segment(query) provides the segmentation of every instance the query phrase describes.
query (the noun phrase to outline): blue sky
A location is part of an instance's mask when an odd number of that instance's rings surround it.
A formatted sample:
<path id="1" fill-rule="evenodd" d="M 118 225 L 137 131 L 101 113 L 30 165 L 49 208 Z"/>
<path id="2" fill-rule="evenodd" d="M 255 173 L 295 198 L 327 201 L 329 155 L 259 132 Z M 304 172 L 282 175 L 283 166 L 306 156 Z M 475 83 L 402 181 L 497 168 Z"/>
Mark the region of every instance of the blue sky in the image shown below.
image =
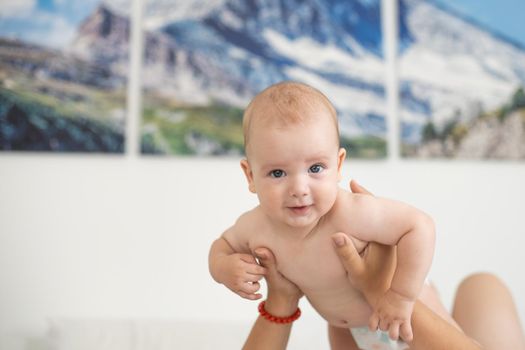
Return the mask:
<path id="1" fill-rule="evenodd" d="M 0 8 L 0 35 L 4 36 L 17 38 L 49 47 L 60 48 L 67 46 L 74 37 L 78 24 L 91 13 L 102 0 L 18 0 L 3 4 Z"/>
<path id="2" fill-rule="evenodd" d="M 90 13 L 101 0 L 18 0 L 5 3 L 0 7 L 0 35 L 20 38 L 48 46 L 60 48 L 67 45 L 74 35 L 77 24 Z M 461 13 L 475 19 L 496 31 L 521 43 L 525 46 L 525 0 L 438 0 Z"/>
<path id="3" fill-rule="evenodd" d="M 77 1 L 43 0 L 38 0 L 35 7 L 37 11 L 57 14 L 66 19 L 71 23 L 77 23 L 85 17 L 97 4 L 92 1 Z"/>
<path id="4" fill-rule="evenodd" d="M 465 15 L 474 19 L 501 34 L 517 41 L 525 46 L 525 0 L 437 0 Z"/>

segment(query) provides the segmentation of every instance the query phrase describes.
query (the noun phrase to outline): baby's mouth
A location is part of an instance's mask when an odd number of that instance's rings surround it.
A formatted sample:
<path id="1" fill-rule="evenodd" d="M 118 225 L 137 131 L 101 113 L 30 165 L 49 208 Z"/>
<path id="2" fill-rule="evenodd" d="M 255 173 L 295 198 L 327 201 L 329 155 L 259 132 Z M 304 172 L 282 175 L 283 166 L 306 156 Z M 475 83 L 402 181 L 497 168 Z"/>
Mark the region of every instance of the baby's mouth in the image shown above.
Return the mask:
<path id="1" fill-rule="evenodd" d="M 312 205 L 306 205 L 302 206 L 293 206 L 288 208 L 291 209 L 293 213 L 300 215 L 302 215 L 306 214 L 311 206 Z"/>

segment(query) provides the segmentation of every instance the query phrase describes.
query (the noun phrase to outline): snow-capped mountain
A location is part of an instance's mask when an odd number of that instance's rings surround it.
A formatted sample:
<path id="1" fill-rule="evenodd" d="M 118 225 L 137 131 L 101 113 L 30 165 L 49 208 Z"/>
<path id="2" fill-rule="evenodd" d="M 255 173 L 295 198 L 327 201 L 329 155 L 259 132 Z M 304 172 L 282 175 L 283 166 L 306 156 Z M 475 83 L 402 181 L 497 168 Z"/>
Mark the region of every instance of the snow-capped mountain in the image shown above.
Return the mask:
<path id="1" fill-rule="evenodd" d="M 167 3 L 154 2 L 146 6 L 144 20 L 146 32 L 143 83 L 147 91 L 168 96 L 185 103 L 206 105 L 214 101 L 243 108 L 255 94 L 272 83 L 286 79 L 303 81 L 317 87 L 329 97 L 338 109 L 341 120 L 341 131 L 348 136 L 367 134 L 384 136 L 385 126 L 385 107 L 384 70 L 380 14 L 380 1 L 316 0 L 225 0 L 212 3 L 211 10 L 189 15 L 182 15 L 191 7 L 189 3 L 177 13 L 166 13 Z"/>
<path id="2" fill-rule="evenodd" d="M 476 22 L 458 14 L 446 7 L 434 1 L 412 0 L 400 0 L 400 44 L 401 115 L 403 123 L 403 141 L 409 143 L 418 143 L 421 137 L 421 127 L 430 120 L 440 129 L 453 118 L 465 122 L 479 115 L 481 111 L 497 108 L 513 94 L 519 86 L 525 86 L 525 47 L 496 33 Z"/>
<path id="3" fill-rule="evenodd" d="M 129 58 L 130 24 L 129 18 L 115 13 L 111 8 L 102 3 L 97 7 L 95 11 L 82 22 L 77 30 L 77 35 L 68 49 L 68 53 L 87 61 L 109 67 L 116 73 L 123 75 L 127 75 L 127 71 Z"/>
<path id="4" fill-rule="evenodd" d="M 143 21 L 145 29 L 143 79 L 146 94 L 162 96 L 186 105 L 222 104 L 243 108 L 257 92 L 275 82 L 288 79 L 303 81 L 317 87 L 329 97 L 338 109 L 343 136 L 372 135 L 385 136 L 385 69 L 383 59 L 379 0 L 183 0 L 178 1 L 156 0 L 145 3 Z M 525 50 L 523 46 L 504 37 L 432 0 L 399 0 L 400 81 L 403 142 L 416 145 L 421 139 L 422 126 L 431 121 L 439 131 L 451 119 L 467 121 L 485 111 L 500 107 L 521 86 L 525 85 Z M 105 1 L 82 26 L 71 50 L 76 54 L 91 61 L 110 62 L 113 70 L 128 58 L 129 19 L 115 13 L 115 3 L 128 0 Z"/>
<path id="5" fill-rule="evenodd" d="M 198 19 L 204 17 L 223 4 L 225 0 L 146 0 L 143 9 L 143 28 L 149 31 L 154 31 L 179 20 Z"/>
<path id="6" fill-rule="evenodd" d="M 132 1 L 134 0 L 101 0 L 98 5 L 108 9 L 113 13 L 121 17 L 131 17 L 132 7 Z"/>

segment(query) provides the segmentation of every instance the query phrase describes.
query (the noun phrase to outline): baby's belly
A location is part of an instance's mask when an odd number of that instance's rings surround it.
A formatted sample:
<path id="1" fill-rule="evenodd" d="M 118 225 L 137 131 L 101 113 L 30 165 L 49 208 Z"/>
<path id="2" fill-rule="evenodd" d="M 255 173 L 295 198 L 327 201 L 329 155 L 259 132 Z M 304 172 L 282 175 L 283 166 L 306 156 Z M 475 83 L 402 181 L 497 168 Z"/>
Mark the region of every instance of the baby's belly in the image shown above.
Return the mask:
<path id="1" fill-rule="evenodd" d="M 343 328 L 363 327 L 367 325 L 372 312 L 372 309 L 363 297 L 361 293 L 351 287 L 346 286 L 339 289 L 335 288 L 330 290 L 312 291 L 305 292 L 305 295 L 308 299 L 310 303 L 325 320 L 332 325 Z M 419 300 L 425 304 L 437 314 L 452 324 L 460 328 L 450 316 L 440 301 L 434 290 L 425 282 L 420 295 Z"/>
<path id="2" fill-rule="evenodd" d="M 367 326 L 372 310 L 360 292 L 350 287 L 346 280 L 346 286 L 338 288 L 333 288 L 329 290 L 311 291 L 305 291 L 305 295 L 310 303 L 323 318 L 329 323 L 334 326 L 345 328 Z"/>

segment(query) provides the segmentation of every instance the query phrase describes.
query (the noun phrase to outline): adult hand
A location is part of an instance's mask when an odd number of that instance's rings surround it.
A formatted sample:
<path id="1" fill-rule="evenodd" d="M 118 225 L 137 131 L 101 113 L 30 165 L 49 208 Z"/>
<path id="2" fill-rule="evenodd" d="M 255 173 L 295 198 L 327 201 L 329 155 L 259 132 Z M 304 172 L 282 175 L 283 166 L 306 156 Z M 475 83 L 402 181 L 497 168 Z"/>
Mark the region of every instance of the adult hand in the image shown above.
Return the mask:
<path id="1" fill-rule="evenodd" d="M 350 182 L 350 188 L 353 193 L 367 194 L 373 196 L 373 194 L 365 188 L 352 179 Z"/>
<path id="2" fill-rule="evenodd" d="M 376 243 L 370 243 L 361 256 L 351 241 L 346 234 L 339 232 L 331 236 L 336 246 L 336 251 L 343 265 L 347 272 L 347 275 L 351 283 L 364 294 L 370 305 L 375 305 L 379 297 L 387 291 L 390 286 L 396 263 L 396 254 L 395 247 Z"/>
<path id="3" fill-rule="evenodd" d="M 361 255 L 356 250 L 352 242 L 346 234 L 339 232 L 331 236 L 335 244 L 337 253 L 347 273 L 350 282 L 364 294 L 371 306 L 374 305 L 379 297 L 389 288 L 396 265 L 396 252 L 395 247 L 373 243 L 369 244 Z M 351 180 L 350 185 L 352 192 L 357 193 L 372 195 L 368 190 L 358 184 L 355 180 Z"/>
<path id="4" fill-rule="evenodd" d="M 260 246 L 253 251 L 259 260 L 260 264 L 266 268 L 265 278 L 267 282 L 268 293 L 264 308 L 269 314 L 279 317 L 286 317 L 292 315 L 297 309 L 299 300 L 303 295 L 299 288 L 293 283 L 288 280 L 277 270 L 275 257 L 269 249 Z M 269 349 L 278 350 L 282 350 L 286 349 L 292 326 L 292 323 L 282 324 L 271 322 L 259 315 L 242 349 L 245 350 L 265 350 Z"/>
<path id="5" fill-rule="evenodd" d="M 293 283 L 284 277 L 277 269 L 275 257 L 269 249 L 264 247 L 259 247 L 254 251 L 261 265 L 266 268 L 265 279 L 267 283 L 268 293 L 266 304 L 266 307 L 269 312 L 273 308 L 277 309 L 275 316 L 286 316 L 295 311 L 294 307 L 296 306 L 298 301 L 303 295 L 302 291 Z M 285 310 L 285 305 L 290 305 L 290 310 Z M 279 315 L 279 313 L 283 313 L 285 315 Z"/>

